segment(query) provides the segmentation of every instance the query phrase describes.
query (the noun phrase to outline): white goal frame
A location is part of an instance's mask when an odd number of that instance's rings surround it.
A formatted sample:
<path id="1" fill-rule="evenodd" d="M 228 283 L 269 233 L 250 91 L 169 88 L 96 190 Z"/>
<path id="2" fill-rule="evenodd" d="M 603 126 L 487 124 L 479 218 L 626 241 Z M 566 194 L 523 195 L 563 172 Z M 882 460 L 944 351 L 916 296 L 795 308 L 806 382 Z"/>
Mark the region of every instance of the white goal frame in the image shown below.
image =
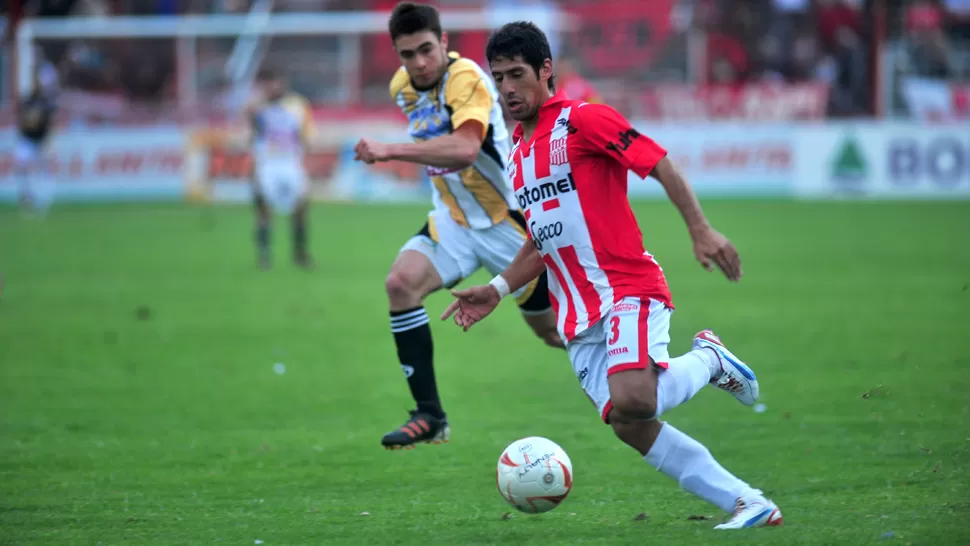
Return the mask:
<path id="1" fill-rule="evenodd" d="M 37 39 L 114 38 L 176 38 L 180 88 L 178 92 L 180 105 L 194 102 L 196 65 L 195 39 L 217 37 L 327 35 L 338 36 L 340 41 L 339 71 L 341 75 L 340 89 L 351 89 L 359 79 L 359 70 L 362 60 L 360 37 L 387 32 L 388 12 L 326 12 L 322 13 L 283 13 L 270 15 L 255 25 L 248 14 L 169 16 L 134 16 L 25 19 L 19 25 L 16 36 L 17 88 L 22 93 L 28 92 L 35 63 L 32 45 Z M 492 30 L 507 22 L 519 20 L 531 20 L 547 30 L 566 31 L 577 28 L 574 19 L 563 11 L 524 7 L 469 11 L 442 10 L 441 15 L 442 26 L 448 31 Z"/>

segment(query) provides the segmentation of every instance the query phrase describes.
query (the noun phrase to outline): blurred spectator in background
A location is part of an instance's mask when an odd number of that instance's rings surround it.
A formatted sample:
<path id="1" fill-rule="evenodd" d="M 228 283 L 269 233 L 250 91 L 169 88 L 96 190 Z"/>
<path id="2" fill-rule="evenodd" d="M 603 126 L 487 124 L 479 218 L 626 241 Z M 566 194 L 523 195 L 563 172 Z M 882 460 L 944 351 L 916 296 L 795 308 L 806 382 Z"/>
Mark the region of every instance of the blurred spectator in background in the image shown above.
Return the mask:
<path id="1" fill-rule="evenodd" d="M 847 31 L 857 36 L 861 33 L 862 25 L 862 17 L 860 11 L 861 5 L 859 0 L 817 0 L 817 32 L 823 46 L 828 50 L 834 49 L 840 40 L 838 34 Z"/>
<path id="2" fill-rule="evenodd" d="M 84 41 L 77 40 L 66 43 L 66 51 L 59 63 L 59 70 L 67 86 L 90 91 L 109 91 L 117 86 L 118 69 L 114 59 L 107 56 L 99 49 Z"/>
<path id="3" fill-rule="evenodd" d="M 110 10 L 105 0 L 27 0 L 24 4 L 24 15 L 34 17 L 65 17 L 69 15 L 102 16 L 110 14 Z"/>
<path id="4" fill-rule="evenodd" d="M 868 57 L 867 42 L 863 39 L 862 10 L 862 0 L 819 0 L 817 16 L 818 35 L 825 54 L 816 75 L 830 86 L 829 97 L 829 114 L 836 116 L 852 116 L 863 115 L 869 110 L 868 99 Z"/>
<path id="5" fill-rule="evenodd" d="M 828 114 L 836 116 L 869 115 L 875 107 L 872 98 L 881 82 L 874 81 L 875 55 L 888 51 L 893 71 L 882 95 L 891 98 L 889 106 L 905 112 L 904 88 L 916 86 L 923 102 L 931 86 L 940 97 L 950 94 L 955 81 L 970 80 L 970 0 L 610 0 L 427 0 L 449 10 L 494 10 L 492 26 L 506 22 L 508 12 L 531 18 L 549 31 L 561 87 L 571 96 L 594 95 L 593 86 L 617 104 L 632 103 L 655 83 L 694 85 L 718 84 L 740 91 L 753 83 L 778 85 L 817 82 L 827 84 Z M 178 40 L 134 38 L 119 39 L 41 40 L 45 69 L 76 95 L 87 94 L 91 103 L 111 96 L 113 100 L 170 105 L 176 98 Z M 347 43 L 331 34 L 271 37 L 255 62 L 272 62 L 288 66 L 295 86 L 320 103 L 380 104 L 386 100 L 387 78 L 400 64 L 385 33 L 361 35 L 360 67 L 355 90 L 338 84 Z M 179 13 L 246 14 L 257 0 L 25 0 L 25 15 L 39 17 L 124 14 L 169 15 Z M 210 37 L 193 41 L 193 100 L 206 104 L 207 97 L 227 89 L 226 62 L 236 40 Z M 399 0 L 274 0 L 275 12 L 319 12 L 329 10 L 390 10 Z M 449 48 L 481 61 L 488 31 L 451 31 Z M 556 33 L 553 21 L 559 9 L 571 14 L 580 28 Z M 886 6 L 890 27 L 885 34 L 870 11 L 877 1 Z"/>
<path id="6" fill-rule="evenodd" d="M 723 84 L 734 84 L 747 79 L 749 75 L 749 50 L 742 38 L 752 24 L 748 9 L 743 7 L 743 2 L 730 1 L 700 0 L 697 6 L 695 23 L 706 31 L 706 79 L 711 82 Z M 737 12 L 734 8 L 741 8 Z"/>
<path id="7" fill-rule="evenodd" d="M 944 0 L 944 5 L 949 15 L 948 26 L 951 34 L 962 36 L 965 39 L 970 39 L 970 0 Z"/>
<path id="8" fill-rule="evenodd" d="M 968 2 L 964 0 L 939 1 L 923 0 L 912 0 L 907 3 L 901 17 L 903 34 L 893 50 L 895 87 L 892 91 L 897 112 L 905 112 L 914 117 L 936 121 L 952 120 L 970 114 L 970 107 L 965 103 L 967 86 L 959 87 L 959 81 L 970 78 L 970 35 L 967 31 Z"/>
<path id="9" fill-rule="evenodd" d="M 952 73 L 948 48 L 948 41 L 944 29 L 944 12 L 936 3 L 926 0 L 916 0 L 909 5 L 904 13 L 904 49 L 898 60 L 898 70 L 911 75 L 932 78 L 949 78 Z"/>

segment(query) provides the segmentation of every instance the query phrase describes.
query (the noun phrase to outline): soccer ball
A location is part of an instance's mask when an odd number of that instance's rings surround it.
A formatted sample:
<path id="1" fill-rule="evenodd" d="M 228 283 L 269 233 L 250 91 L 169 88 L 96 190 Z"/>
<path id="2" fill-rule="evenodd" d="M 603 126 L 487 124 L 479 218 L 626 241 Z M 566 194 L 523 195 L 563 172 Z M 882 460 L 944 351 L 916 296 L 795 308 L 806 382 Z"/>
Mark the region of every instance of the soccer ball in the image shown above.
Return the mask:
<path id="1" fill-rule="evenodd" d="M 572 487 L 573 474 L 571 462 L 568 456 L 560 446 L 550 440 L 540 437 L 527 437 L 514 442 L 505 449 L 498 460 L 496 478 L 499 491 L 505 500 L 520 511 L 528 513 L 540 513 L 552 510 L 566 498 Z"/>

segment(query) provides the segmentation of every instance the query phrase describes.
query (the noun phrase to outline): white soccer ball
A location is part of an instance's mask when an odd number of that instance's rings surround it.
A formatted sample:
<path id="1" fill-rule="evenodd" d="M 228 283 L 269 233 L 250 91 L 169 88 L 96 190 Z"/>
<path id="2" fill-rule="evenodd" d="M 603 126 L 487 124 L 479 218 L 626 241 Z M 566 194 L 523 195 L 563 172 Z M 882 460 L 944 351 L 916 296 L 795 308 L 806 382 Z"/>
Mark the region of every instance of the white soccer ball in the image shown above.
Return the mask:
<path id="1" fill-rule="evenodd" d="M 560 446 L 550 440 L 540 437 L 528 437 L 516 441 L 509 445 L 500 456 L 497 467 L 497 486 L 504 499 L 518 510 L 528 513 L 540 513 L 552 510 L 566 498 L 572 488 L 573 474 L 571 462 L 568 456 Z"/>

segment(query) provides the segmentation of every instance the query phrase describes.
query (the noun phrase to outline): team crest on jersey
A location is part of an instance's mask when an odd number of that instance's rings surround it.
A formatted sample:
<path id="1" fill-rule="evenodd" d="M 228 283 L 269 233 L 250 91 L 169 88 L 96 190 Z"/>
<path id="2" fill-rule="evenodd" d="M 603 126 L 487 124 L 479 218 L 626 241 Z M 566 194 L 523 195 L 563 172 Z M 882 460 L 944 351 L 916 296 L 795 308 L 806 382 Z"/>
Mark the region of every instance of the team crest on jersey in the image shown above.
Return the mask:
<path id="1" fill-rule="evenodd" d="M 550 164 L 559 166 L 568 163 L 567 152 L 567 144 L 566 137 L 561 137 L 563 138 L 556 139 L 550 142 Z"/>

